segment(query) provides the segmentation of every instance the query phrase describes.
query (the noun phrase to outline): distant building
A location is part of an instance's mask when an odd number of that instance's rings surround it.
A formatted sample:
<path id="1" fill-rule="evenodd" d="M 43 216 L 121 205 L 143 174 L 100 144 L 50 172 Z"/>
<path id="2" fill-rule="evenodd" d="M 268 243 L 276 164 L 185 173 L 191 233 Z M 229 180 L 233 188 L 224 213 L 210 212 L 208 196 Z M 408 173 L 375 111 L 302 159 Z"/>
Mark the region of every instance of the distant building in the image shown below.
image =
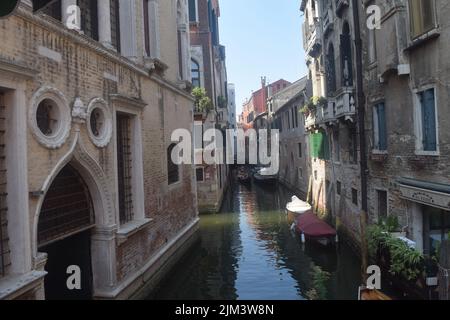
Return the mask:
<path id="1" fill-rule="evenodd" d="M 228 85 L 228 116 L 229 114 L 228 122 L 230 125 L 231 129 L 236 129 L 237 122 L 236 107 L 236 106 L 235 85 L 230 83 Z"/>
<path id="2" fill-rule="evenodd" d="M 280 168 L 278 176 L 280 182 L 297 192 L 298 195 L 306 199 L 308 188 L 310 183 L 309 160 L 308 156 L 309 152 L 308 134 L 305 129 L 304 124 L 304 117 L 301 110 L 309 98 L 311 93 L 307 91 L 309 82 L 308 77 L 304 77 L 269 97 L 268 102 L 268 111 L 270 127 L 273 129 L 278 129 L 280 138 L 279 142 L 280 164 Z"/>
<path id="3" fill-rule="evenodd" d="M 248 129 L 253 127 L 253 122 L 256 117 L 261 114 L 267 112 L 267 101 L 268 97 L 275 94 L 289 86 L 291 83 L 285 80 L 281 79 L 271 84 L 267 84 L 265 77 L 261 77 L 261 88 L 258 90 L 252 93 L 251 98 L 244 102 L 243 107 L 243 111 L 241 115 L 241 123 L 243 127 Z"/>

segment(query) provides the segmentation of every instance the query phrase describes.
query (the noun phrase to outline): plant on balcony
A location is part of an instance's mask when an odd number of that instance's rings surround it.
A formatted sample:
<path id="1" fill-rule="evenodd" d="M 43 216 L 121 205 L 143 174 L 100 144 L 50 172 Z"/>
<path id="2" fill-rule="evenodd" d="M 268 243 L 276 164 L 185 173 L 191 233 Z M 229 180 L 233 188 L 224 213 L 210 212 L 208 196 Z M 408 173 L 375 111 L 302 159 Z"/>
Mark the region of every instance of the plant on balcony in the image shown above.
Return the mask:
<path id="1" fill-rule="evenodd" d="M 328 105 L 328 100 L 326 98 L 321 96 L 322 97 L 319 97 L 315 96 L 311 98 L 311 100 L 316 107 L 327 107 Z"/>
<path id="2" fill-rule="evenodd" d="M 312 96 L 309 100 L 303 107 L 300 111 L 301 112 L 307 116 L 319 107 L 327 107 L 328 105 L 328 100 L 324 97 Z"/>
<path id="3" fill-rule="evenodd" d="M 209 112 L 212 108 L 212 104 L 211 100 L 207 95 L 207 91 L 203 88 L 197 87 L 192 90 L 192 96 L 193 94 L 195 100 L 194 104 L 195 108 L 195 112 L 203 113 L 204 112 Z"/>
<path id="4" fill-rule="evenodd" d="M 227 100 L 226 98 L 222 96 L 218 96 L 218 104 L 219 108 L 226 108 L 227 106 Z"/>
<path id="5" fill-rule="evenodd" d="M 389 270 L 392 275 L 401 277 L 408 281 L 413 281 L 418 279 L 422 274 L 424 270 L 424 261 L 425 259 L 422 253 L 415 249 L 411 248 L 403 241 L 393 236 L 391 233 L 393 229 L 389 226 L 385 224 L 379 224 L 369 227 L 367 235 L 369 253 L 372 259 L 376 259 L 381 256 L 385 258 L 385 262 L 389 265 Z"/>

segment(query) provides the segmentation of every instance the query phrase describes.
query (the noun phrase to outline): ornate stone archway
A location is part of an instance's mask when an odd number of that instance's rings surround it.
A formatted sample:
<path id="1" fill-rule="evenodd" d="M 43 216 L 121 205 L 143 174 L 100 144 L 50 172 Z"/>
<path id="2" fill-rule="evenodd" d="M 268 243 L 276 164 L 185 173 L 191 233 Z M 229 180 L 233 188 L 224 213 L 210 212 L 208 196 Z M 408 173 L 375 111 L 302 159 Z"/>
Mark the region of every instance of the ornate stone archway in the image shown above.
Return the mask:
<path id="1" fill-rule="evenodd" d="M 92 205 L 95 215 L 95 227 L 92 232 L 91 241 L 93 288 L 94 295 L 98 292 L 108 291 L 117 284 L 116 273 L 115 236 L 117 228 L 115 210 L 114 199 L 110 190 L 110 184 L 108 178 L 99 164 L 88 152 L 84 146 L 78 130 L 72 144 L 68 152 L 60 160 L 51 172 L 43 184 L 34 214 L 32 234 L 32 249 L 34 260 L 35 268 L 42 271 L 46 262 L 46 256 L 39 252 L 38 247 L 38 225 L 43 203 L 46 195 L 55 179 L 64 167 L 70 164 L 80 175 L 88 188 L 90 196 L 92 200 Z"/>

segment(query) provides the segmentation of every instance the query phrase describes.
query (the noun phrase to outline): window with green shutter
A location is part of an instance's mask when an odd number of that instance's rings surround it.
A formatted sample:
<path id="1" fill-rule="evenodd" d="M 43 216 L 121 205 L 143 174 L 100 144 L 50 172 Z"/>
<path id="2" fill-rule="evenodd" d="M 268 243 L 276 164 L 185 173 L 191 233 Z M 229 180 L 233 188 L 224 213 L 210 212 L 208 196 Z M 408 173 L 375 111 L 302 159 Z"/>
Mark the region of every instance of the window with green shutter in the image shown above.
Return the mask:
<path id="1" fill-rule="evenodd" d="M 310 141 L 311 157 L 314 158 L 318 158 L 324 160 L 329 160 L 330 158 L 330 148 L 328 136 L 324 133 L 322 132 L 318 132 L 320 133 L 311 134 L 310 137 Z"/>
<path id="2" fill-rule="evenodd" d="M 432 88 L 419 93 L 419 97 L 421 106 L 421 113 L 422 137 L 423 151 L 437 151 L 437 138 L 436 117 L 435 94 L 435 90 L 436 89 Z"/>
<path id="3" fill-rule="evenodd" d="M 377 104 L 374 108 L 373 120 L 374 132 L 374 149 L 377 150 L 383 151 L 387 150 L 387 130 L 386 121 L 385 106 L 384 102 Z"/>

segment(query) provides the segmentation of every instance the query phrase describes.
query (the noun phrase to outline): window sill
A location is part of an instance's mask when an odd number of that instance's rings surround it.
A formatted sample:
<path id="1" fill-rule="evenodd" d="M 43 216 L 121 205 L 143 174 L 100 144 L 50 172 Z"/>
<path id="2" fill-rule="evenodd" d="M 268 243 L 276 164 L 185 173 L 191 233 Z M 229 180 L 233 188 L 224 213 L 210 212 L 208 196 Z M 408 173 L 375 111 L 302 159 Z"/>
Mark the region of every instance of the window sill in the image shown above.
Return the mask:
<path id="1" fill-rule="evenodd" d="M 436 28 L 416 38 L 410 42 L 408 47 L 403 50 L 407 52 L 411 51 L 421 46 L 434 39 L 436 39 L 440 37 L 440 35 L 439 30 Z"/>
<path id="2" fill-rule="evenodd" d="M 366 70 L 370 71 L 377 68 L 378 67 L 378 63 L 375 59 L 375 61 L 370 63 L 369 64 L 366 69 Z"/>
<path id="3" fill-rule="evenodd" d="M 415 153 L 416 156 L 422 157 L 439 157 L 440 155 L 439 151 L 428 151 L 416 150 Z"/>
<path id="4" fill-rule="evenodd" d="M 117 237 L 119 241 L 119 245 L 126 241 L 130 237 L 148 226 L 149 226 L 149 224 L 153 222 L 153 219 L 143 218 L 145 219 L 139 220 L 134 220 L 125 224 L 121 226 L 117 232 Z"/>
<path id="5" fill-rule="evenodd" d="M 373 149 L 372 152 L 372 154 L 377 155 L 388 155 L 388 151 L 387 150 L 383 150 Z"/>
<path id="6" fill-rule="evenodd" d="M 13 275 L 5 277 L 0 279 L 0 300 L 8 299 L 13 298 L 19 296 L 27 291 L 32 288 L 34 284 L 44 278 L 47 272 L 43 271 L 33 271 L 23 275 Z"/>

